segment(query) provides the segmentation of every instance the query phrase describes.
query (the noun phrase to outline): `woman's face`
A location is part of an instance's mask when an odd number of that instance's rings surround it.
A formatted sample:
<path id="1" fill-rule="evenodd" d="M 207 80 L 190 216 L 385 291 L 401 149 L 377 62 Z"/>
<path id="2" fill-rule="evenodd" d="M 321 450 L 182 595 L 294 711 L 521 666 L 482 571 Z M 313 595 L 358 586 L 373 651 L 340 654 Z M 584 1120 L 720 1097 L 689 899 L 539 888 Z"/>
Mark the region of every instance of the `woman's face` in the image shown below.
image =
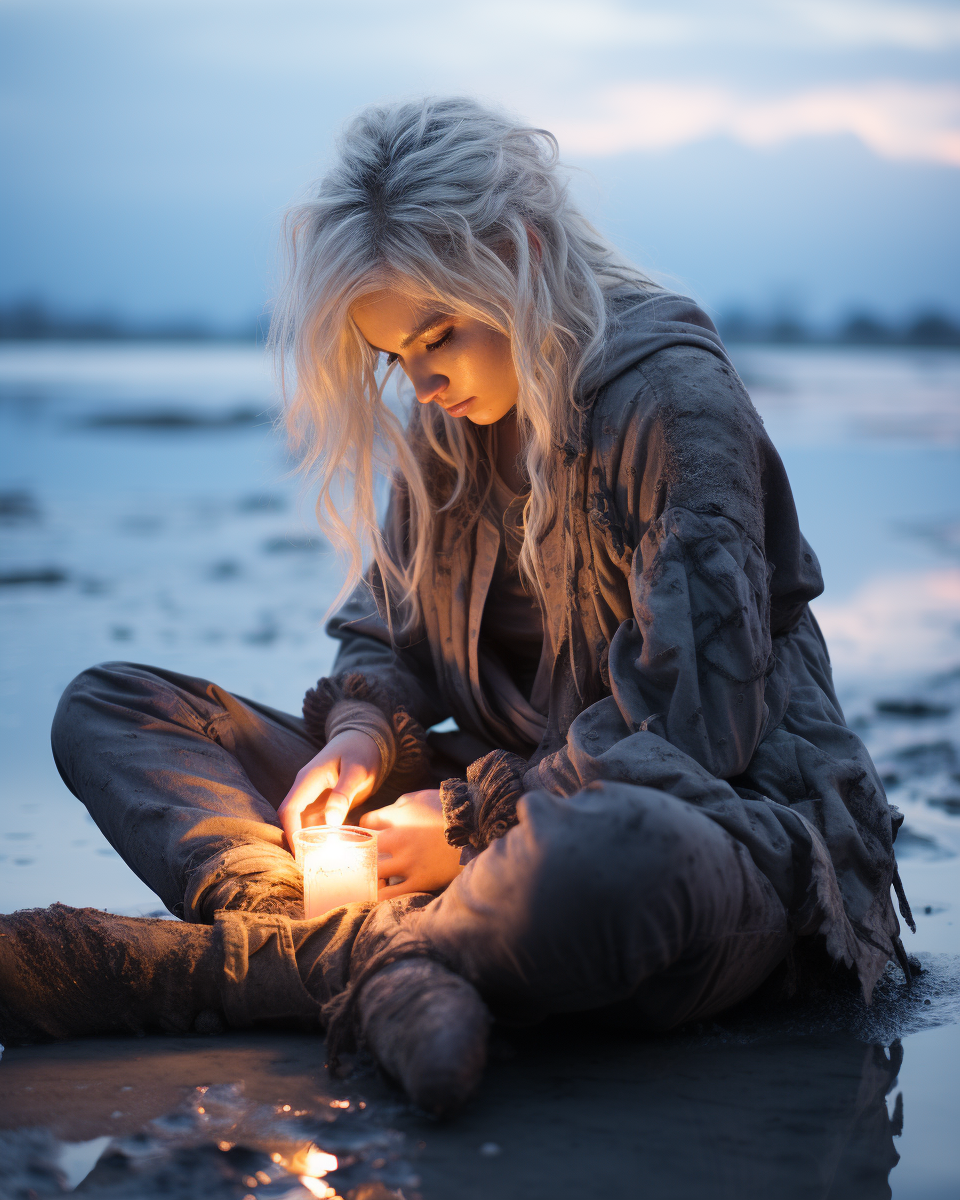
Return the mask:
<path id="1" fill-rule="evenodd" d="M 426 307 L 391 289 L 384 289 L 358 300 L 350 313 L 366 342 L 398 363 L 411 382 L 421 403 L 437 402 L 452 417 L 465 417 L 479 425 L 493 424 L 507 414 L 517 403 L 518 385 L 508 338 L 477 320 Z"/>

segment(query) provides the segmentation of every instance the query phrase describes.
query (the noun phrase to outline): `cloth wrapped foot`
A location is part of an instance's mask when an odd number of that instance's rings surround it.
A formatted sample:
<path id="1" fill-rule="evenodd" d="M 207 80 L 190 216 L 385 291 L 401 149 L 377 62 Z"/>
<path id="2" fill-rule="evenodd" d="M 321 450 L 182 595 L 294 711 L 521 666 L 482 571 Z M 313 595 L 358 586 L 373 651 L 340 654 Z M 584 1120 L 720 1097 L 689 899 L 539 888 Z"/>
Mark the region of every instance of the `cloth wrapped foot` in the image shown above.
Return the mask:
<path id="1" fill-rule="evenodd" d="M 364 982 L 357 998 L 358 1023 L 361 1037 L 385 1072 L 401 1085 L 413 1102 L 426 1111 L 440 1117 L 450 1115 L 464 1103 L 479 1085 L 486 1062 L 486 1050 L 491 1017 L 481 998 L 469 982 L 429 958 L 410 958 L 389 964 Z"/>

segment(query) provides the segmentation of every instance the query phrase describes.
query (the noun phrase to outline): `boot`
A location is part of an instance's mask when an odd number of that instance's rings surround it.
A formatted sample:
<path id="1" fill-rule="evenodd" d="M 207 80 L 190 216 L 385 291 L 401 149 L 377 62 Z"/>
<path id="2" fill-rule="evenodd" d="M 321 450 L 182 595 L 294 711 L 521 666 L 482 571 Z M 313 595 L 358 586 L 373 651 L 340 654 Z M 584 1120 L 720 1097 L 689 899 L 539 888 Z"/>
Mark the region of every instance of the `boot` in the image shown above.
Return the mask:
<path id="1" fill-rule="evenodd" d="M 222 953 L 216 931 L 209 927 L 159 919 L 120 917 L 94 909 L 74 909 L 57 903 L 48 909 L 31 909 L 0 917 L 0 1043 L 11 1044 L 93 1035 L 161 1031 L 174 1034 L 217 1031 L 224 1028 L 217 976 L 222 972 Z"/>
<path id="2" fill-rule="evenodd" d="M 479 1085 L 486 1062 L 486 1046 L 491 1019 L 487 1009 L 473 985 L 429 958 L 407 958 L 384 967 L 362 983 L 356 1003 L 361 1037 L 385 1072 L 400 1084 L 414 1103 L 435 1116 L 446 1117 L 460 1107 Z"/>

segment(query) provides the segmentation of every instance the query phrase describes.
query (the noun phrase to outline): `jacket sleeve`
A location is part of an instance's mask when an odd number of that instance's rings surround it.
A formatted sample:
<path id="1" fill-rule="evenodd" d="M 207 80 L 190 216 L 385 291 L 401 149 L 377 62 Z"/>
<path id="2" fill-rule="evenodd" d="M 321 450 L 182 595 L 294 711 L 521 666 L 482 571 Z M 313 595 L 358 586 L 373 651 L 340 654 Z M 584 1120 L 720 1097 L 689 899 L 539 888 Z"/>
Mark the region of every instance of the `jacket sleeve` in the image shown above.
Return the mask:
<path id="1" fill-rule="evenodd" d="M 656 356 L 634 375 L 634 403 L 621 406 L 622 422 L 600 421 L 597 450 L 603 487 L 619 516 L 626 544 L 633 548 L 628 573 L 631 615 L 613 633 L 608 656 L 610 696 L 592 717 L 589 708 L 572 723 L 563 755 L 579 779 L 592 745 L 615 734 L 653 733 L 716 779 L 732 779 L 746 770 L 762 737 L 781 720 L 787 702 L 782 675 L 777 673 L 772 628 L 784 633 L 822 588 L 818 566 L 799 531 L 794 503 L 782 466 L 735 372 L 720 360 L 694 350 Z M 584 725 L 601 719 L 605 732 L 594 726 L 586 739 Z M 552 766 L 545 762 L 540 772 L 541 787 Z M 636 782 L 643 782 L 643 763 L 638 757 Z"/>

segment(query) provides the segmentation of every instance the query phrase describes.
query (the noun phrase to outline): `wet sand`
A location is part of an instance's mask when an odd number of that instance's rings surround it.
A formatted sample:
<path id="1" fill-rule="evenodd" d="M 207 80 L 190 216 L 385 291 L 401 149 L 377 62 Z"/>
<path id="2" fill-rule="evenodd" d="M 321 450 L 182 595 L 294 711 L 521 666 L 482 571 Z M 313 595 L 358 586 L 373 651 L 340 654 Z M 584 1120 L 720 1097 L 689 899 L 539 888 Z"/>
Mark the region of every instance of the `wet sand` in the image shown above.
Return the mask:
<path id="1" fill-rule="evenodd" d="M 911 993 L 891 974 L 872 1012 L 848 994 L 842 1003 L 796 1003 L 779 1012 L 748 1009 L 667 1037 L 647 1039 L 629 1032 L 596 1030 L 584 1016 L 523 1031 L 496 1030 L 486 1082 L 477 1098 L 454 1120 L 442 1125 L 418 1115 L 367 1063 L 345 1083 L 327 1077 L 320 1038 L 275 1034 L 230 1034 L 212 1038 L 93 1039 L 6 1052 L 0 1128 L 48 1127 L 60 1141 L 73 1144 L 110 1136 L 85 1151 L 103 1156 L 81 1194 L 161 1196 L 184 1150 L 239 1144 L 264 1155 L 312 1143 L 340 1160 L 325 1182 L 346 1197 L 541 1197 L 646 1194 L 676 1197 L 881 1197 L 902 1153 L 910 1167 L 909 1186 L 893 1188 L 897 1196 L 947 1196 L 957 1177 L 948 1157 L 929 1153 L 930 1143 L 950 1136 L 956 1111 L 960 1026 L 954 1023 L 960 1010 L 960 959 L 929 961 Z M 950 1031 L 919 1087 L 911 1070 L 911 1054 L 935 1029 Z M 188 1196 L 198 1167 L 194 1161 L 184 1171 Z M 57 1162 L 58 1143 L 47 1144 L 46 1161 Z M 4 1136 L 0 1133 L 0 1195 L 3 1187 Z M 6 1148 L 18 1161 L 16 1134 Z M 298 1194 L 257 1189 L 256 1195 Z"/>
<path id="2" fill-rule="evenodd" d="M 712 1196 L 953 1197 L 960 1184 L 954 1129 L 960 1107 L 958 1010 L 960 943 L 960 543 L 960 355 L 745 351 L 741 367 L 793 480 L 804 529 L 823 562 L 828 591 L 815 607 L 830 643 L 847 719 L 867 741 L 906 820 L 897 851 L 919 929 L 905 944 L 928 968 L 909 999 L 891 975 L 884 1004 L 869 1015 L 828 1004 L 730 1015 L 709 1027 L 654 1040 L 596 1032 L 586 1018 L 523 1032 L 498 1031 L 484 1088 L 457 1120 L 443 1127 L 420 1118 L 369 1066 L 344 1083 L 327 1079 L 321 1039 L 262 1033 L 207 1039 L 100 1039 L 6 1050 L 0 1065 L 0 1197 L 63 1194 L 56 1162 L 96 1169 L 78 1195 L 307 1196 L 293 1173 L 275 1171 L 270 1147 L 311 1143 L 339 1156 L 343 1170 L 324 1181 L 352 1200 L 403 1197 Z M 270 424 L 270 383 L 257 356 L 237 349 L 32 348 L 0 351 L 0 911 L 59 900 L 131 913 L 162 912 L 158 900 L 128 871 L 57 778 L 46 737 L 56 700 L 69 677 L 95 660 L 126 658 L 205 675 L 238 692 L 292 710 L 332 656 L 318 623 L 337 583 L 336 563 L 315 537 Z M 292 1131 L 282 1105 L 304 1112 Z M 66 1154 L 60 1145 L 109 1138 Z M 244 1091 L 196 1092 L 242 1084 Z"/>

